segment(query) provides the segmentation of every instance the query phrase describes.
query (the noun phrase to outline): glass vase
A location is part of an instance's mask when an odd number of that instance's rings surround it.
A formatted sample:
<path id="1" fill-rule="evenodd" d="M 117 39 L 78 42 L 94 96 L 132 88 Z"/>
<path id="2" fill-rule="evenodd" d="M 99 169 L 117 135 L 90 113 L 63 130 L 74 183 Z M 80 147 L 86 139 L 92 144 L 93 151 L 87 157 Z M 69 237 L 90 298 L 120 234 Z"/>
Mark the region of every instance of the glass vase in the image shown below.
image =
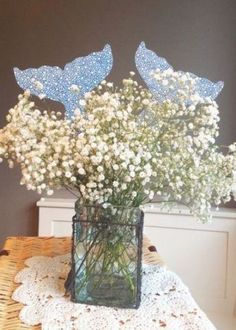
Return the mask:
<path id="1" fill-rule="evenodd" d="M 125 308 L 138 308 L 140 303 L 141 291 L 141 268 L 142 246 L 143 216 L 143 212 L 138 208 L 134 207 L 110 206 L 106 208 L 99 206 L 84 206 L 76 202 L 75 208 L 76 214 L 73 218 L 72 266 L 69 283 L 72 301 L 80 303 L 118 307 Z"/>

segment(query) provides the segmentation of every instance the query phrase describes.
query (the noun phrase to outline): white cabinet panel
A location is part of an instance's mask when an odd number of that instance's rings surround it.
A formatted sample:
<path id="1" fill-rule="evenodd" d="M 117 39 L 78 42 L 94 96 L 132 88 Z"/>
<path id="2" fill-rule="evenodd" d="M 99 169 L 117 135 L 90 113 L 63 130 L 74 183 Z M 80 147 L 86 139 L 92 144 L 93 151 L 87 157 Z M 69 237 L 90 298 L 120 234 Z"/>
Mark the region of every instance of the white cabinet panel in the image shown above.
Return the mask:
<path id="1" fill-rule="evenodd" d="M 73 207 L 69 208 L 69 207 L 51 207 L 44 205 L 46 206 L 39 206 L 39 236 L 71 236 L 72 230 L 72 222 L 71 220 L 74 213 Z"/>
<path id="2" fill-rule="evenodd" d="M 72 227 L 71 224 L 63 220 L 60 220 L 56 219 L 58 220 L 53 220 L 51 224 L 51 231 L 53 232 L 53 236 L 59 237 L 62 236 L 71 236 L 72 231 Z"/>
<path id="3" fill-rule="evenodd" d="M 146 233 L 152 241 L 156 241 L 160 254 L 166 262 L 169 268 L 174 270 L 183 280 L 187 286 L 191 287 L 194 295 L 198 294 L 202 295 L 206 292 L 210 293 L 212 297 L 220 298 L 224 298 L 226 289 L 227 261 L 227 233 L 223 232 L 195 230 L 176 228 L 150 227 L 146 227 Z"/>

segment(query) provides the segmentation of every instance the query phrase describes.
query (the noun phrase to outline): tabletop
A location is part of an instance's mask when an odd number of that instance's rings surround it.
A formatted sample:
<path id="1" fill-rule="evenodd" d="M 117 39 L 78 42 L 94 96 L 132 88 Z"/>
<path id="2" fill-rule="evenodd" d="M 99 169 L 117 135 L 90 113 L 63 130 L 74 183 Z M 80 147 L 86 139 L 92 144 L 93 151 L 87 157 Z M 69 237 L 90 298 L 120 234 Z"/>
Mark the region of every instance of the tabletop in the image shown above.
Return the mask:
<path id="1" fill-rule="evenodd" d="M 0 253 L 0 329 L 9 330 L 33 329 L 31 330 L 41 329 L 41 325 L 29 327 L 21 322 L 18 317 L 19 313 L 23 306 L 23 305 L 11 299 L 12 294 L 19 284 L 14 283 L 14 278 L 19 271 L 25 267 L 24 262 L 27 259 L 33 256 L 50 256 L 52 257 L 65 254 L 71 252 L 71 238 L 67 237 L 62 237 L 58 238 L 52 237 L 10 237 L 6 239 L 3 249 Z M 163 265 L 164 263 L 155 248 L 148 239 L 147 237 L 144 237 L 143 248 L 143 258 L 148 263 L 158 264 Z"/>

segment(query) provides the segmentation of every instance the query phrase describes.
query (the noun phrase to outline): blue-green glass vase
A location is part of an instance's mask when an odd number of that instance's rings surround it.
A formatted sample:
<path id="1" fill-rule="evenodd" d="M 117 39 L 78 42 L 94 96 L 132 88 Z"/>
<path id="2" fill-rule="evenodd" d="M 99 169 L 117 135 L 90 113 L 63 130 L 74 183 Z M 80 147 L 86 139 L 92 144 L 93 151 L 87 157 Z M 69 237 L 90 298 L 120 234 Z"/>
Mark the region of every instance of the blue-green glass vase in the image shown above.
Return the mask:
<path id="1" fill-rule="evenodd" d="M 70 277 L 67 281 L 67 285 L 70 289 L 72 300 L 79 303 L 127 308 L 138 308 L 140 303 L 141 291 L 141 267 L 142 245 L 143 219 L 143 213 L 139 208 L 135 207 L 110 206 L 106 208 L 99 206 L 84 206 L 76 202 L 75 208 L 76 214 L 73 218 L 73 235 L 72 258 L 72 265 Z"/>

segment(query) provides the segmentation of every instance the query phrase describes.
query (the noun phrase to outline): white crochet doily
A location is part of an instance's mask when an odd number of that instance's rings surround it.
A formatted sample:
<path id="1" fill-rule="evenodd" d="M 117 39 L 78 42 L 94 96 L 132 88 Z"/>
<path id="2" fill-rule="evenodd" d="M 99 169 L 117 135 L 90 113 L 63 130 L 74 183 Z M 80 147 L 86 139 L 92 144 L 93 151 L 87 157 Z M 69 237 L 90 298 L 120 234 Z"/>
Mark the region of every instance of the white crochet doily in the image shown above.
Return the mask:
<path id="1" fill-rule="evenodd" d="M 72 303 L 69 298 L 64 296 L 64 281 L 69 270 L 70 254 L 62 256 L 52 257 L 37 256 L 27 259 L 25 263 L 27 267 L 20 271 L 15 278 L 15 282 L 22 284 L 14 291 L 12 298 L 17 301 L 25 305 L 21 311 L 19 317 L 22 322 L 28 325 L 34 325 L 41 324 L 43 330 L 153 330 L 157 329 L 174 330 L 217 330 L 200 309 L 192 297 L 188 289 L 176 274 L 159 266 L 143 265 L 142 290 L 142 296 L 141 305 L 138 310 L 132 309 L 121 309 Z"/>

